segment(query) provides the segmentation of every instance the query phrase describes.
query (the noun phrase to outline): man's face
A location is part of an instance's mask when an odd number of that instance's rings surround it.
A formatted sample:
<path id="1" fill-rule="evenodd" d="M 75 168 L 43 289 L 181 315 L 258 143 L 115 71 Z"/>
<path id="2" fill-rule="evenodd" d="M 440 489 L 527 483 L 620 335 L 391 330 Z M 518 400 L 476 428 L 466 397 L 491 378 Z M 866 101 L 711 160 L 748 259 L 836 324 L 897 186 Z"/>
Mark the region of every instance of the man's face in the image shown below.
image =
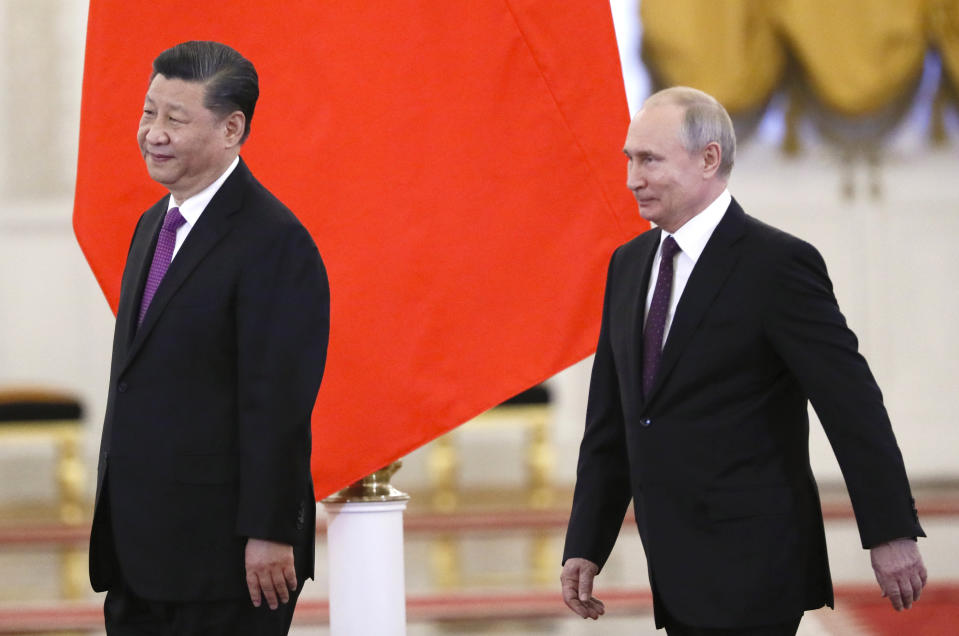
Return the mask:
<path id="1" fill-rule="evenodd" d="M 660 104 L 643 108 L 633 119 L 629 127 L 624 149 L 628 162 L 627 186 L 633 193 L 639 205 L 640 215 L 671 233 L 675 231 L 704 208 L 710 201 L 702 201 L 707 188 L 707 177 L 702 153 L 688 153 L 679 138 L 684 111 L 682 107 L 671 104 Z"/>
<path id="2" fill-rule="evenodd" d="M 137 139 L 151 178 L 169 189 L 178 203 L 199 192 L 219 177 L 233 159 L 224 118 L 219 118 L 203 105 L 206 84 L 199 82 L 190 82 L 179 79 L 169 79 L 159 74 L 153 78 L 147 93 L 137 135 Z"/>

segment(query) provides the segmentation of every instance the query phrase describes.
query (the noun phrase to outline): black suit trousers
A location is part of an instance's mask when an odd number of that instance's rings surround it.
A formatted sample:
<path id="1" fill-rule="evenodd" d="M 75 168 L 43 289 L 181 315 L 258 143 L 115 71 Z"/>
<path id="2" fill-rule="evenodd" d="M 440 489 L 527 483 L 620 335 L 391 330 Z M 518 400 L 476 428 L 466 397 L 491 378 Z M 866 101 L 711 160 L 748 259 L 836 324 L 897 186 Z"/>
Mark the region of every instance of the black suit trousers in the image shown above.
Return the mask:
<path id="1" fill-rule="evenodd" d="M 796 619 L 769 625 L 728 629 L 722 628 L 705 628 L 686 625 L 677 621 L 671 615 L 667 615 L 664 619 L 667 636 L 796 636 L 802 616 L 796 618 Z"/>
<path id="2" fill-rule="evenodd" d="M 226 599 L 217 601 L 175 602 L 150 601 L 140 597 L 125 583 L 108 591 L 104 605 L 105 628 L 108 636 L 283 636 L 288 634 L 300 588 L 290 594 L 290 603 L 279 605 L 276 610 L 271 610 L 264 601 L 259 608 L 253 606 L 249 598 Z"/>

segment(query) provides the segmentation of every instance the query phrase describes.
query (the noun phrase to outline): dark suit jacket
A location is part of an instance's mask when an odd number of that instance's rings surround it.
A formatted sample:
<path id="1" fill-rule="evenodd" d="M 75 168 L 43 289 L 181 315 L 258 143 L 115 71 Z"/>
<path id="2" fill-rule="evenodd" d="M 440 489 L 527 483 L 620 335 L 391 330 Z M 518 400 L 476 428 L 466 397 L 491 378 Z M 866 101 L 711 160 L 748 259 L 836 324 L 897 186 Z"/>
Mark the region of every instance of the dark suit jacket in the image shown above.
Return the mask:
<path id="1" fill-rule="evenodd" d="M 696 626 L 733 628 L 789 620 L 809 609 L 833 602 L 818 491 L 809 465 L 807 398 L 816 409 L 846 478 L 864 548 L 898 537 L 922 536 L 902 461 L 879 390 L 836 303 L 823 259 L 812 246 L 746 215 L 734 199 L 699 258 L 678 305 L 664 347 L 660 370 L 648 397 L 642 394 L 642 325 L 651 266 L 661 230 L 650 230 L 617 249 L 610 262 L 600 335 L 592 373 L 585 429 L 564 558 L 583 557 L 603 566 L 616 540 L 630 497 L 647 556 L 659 625 L 664 605 L 677 620 Z"/>
<path id="2" fill-rule="evenodd" d="M 323 373 L 329 332 L 329 290 L 325 269 L 313 240 L 295 216 L 256 180 L 241 160 L 192 228 L 159 287 L 141 326 L 136 326 L 141 296 L 168 201 L 165 197 L 143 214 L 134 233 L 123 277 L 114 340 L 108 402 L 101 443 L 90 557 L 91 583 L 98 592 L 117 584 L 117 564 L 125 580 L 140 596 L 155 600 L 194 601 L 246 596 L 244 550 L 247 536 L 294 544 L 298 581 L 312 576 L 315 504 L 310 468 L 311 414 Z"/>

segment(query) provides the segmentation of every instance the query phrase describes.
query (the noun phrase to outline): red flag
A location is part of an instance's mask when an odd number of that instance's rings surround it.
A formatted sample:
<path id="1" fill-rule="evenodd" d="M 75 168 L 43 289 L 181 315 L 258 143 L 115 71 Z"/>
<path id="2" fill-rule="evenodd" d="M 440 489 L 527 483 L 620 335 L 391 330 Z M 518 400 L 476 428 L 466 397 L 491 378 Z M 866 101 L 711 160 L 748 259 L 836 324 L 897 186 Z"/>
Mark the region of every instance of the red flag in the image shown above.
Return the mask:
<path id="1" fill-rule="evenodd" d="M 122 269 L 136 218 L 165 191 L 149 179 L 134 140 L 153 56 L 182 40 L 211 39 L 231 45 L 257 65 L 262 93 L 243 154 L 255 175 L 297 214 L 314 236 L 327 265 L 332 291 L 332 329 L 327 369 L 314 414 L 313 468 L 318 496 L 325 495 L 374 470 L 591 353 L 597 337 L 606 267 L 611 251 L 643 228 L 625 184 L 625 165 L 620 153 L 628 118 L 609 6 L 592 0 L 556 4 L 545 0 L 490 2 L 406 1 L 383 3 L 289 1 L 268 6 L 256 1 L 205 4 L 189 0 L 169 0 L 158 14 L 152 4 L 127 0 L 91 0 L 85 66 L 74 226 L 82 248 L 112 307 L 116 308 Z"/>

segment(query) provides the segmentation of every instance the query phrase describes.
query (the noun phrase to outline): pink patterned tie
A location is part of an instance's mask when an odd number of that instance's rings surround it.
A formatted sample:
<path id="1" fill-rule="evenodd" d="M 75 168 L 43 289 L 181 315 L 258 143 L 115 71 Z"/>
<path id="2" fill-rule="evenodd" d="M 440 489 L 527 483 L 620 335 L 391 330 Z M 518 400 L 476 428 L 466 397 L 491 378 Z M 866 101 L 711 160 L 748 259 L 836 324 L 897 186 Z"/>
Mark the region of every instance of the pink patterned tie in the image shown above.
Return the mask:
<path id="1" fill-rule="evenodd" d="M 644 334 L 643 375 L 643 383 L 644 395 L 648 395 L 652 387 L 661 359 L 666 319 L 668 314 L 673 277 L 673 263 L 675 255 L 681 250 L 673 237 L 669 236 L 662 242 L 661 259 L 658 276 L 648 314 Z"/>
<path id="2" fill-rule="evenodd" d="M 167 212 L 159 234 L 151 266 L 142 297 L 138 321 L 138 326 L 142 323 L 143 319 L 160 283 L 167 271 L 171 262 L 176 239 L 177 230 L 186 221 L 175 206 Z"/>

